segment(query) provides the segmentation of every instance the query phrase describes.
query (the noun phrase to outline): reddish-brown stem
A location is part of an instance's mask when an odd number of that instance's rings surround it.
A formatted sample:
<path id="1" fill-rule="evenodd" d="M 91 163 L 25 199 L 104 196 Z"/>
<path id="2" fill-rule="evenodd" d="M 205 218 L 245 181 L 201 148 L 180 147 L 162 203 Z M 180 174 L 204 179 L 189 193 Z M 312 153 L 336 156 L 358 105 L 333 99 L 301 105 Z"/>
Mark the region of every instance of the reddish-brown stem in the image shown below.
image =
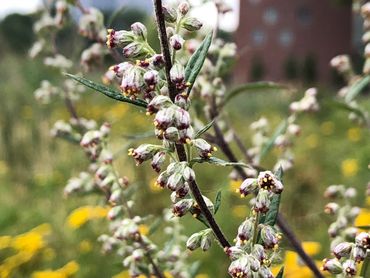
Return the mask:
<path id="1" fill-rule="evenodd" d="M 165 68 L 166 78 L 168 85 L 169 92 L 171 100 L 174 101 L 177 93 L 176 88 L 170 77 L 170 71 L 172 66 L 170 53 L 167 36 L 165 23 L 161 0 L 154 0 L 154 4 L 155 12 L 158 28 L 161 47 L 162 52 L 165 63 Z M 209 225 L 222 247 L 230 247 L 230 244 L 224 235 L 214 218 L 212 214 L 209 210 L 204 200 L 196 181 L 192 181 L 189 185 L 190 185 L 190 189 L 195 200 L 199 206 L 202 213 L 205 217 Z M 187 155 L 184 146 L 180 144 L 177 144 L 176 147 L 177 154 L 180 161 L 187 161 Z"/>

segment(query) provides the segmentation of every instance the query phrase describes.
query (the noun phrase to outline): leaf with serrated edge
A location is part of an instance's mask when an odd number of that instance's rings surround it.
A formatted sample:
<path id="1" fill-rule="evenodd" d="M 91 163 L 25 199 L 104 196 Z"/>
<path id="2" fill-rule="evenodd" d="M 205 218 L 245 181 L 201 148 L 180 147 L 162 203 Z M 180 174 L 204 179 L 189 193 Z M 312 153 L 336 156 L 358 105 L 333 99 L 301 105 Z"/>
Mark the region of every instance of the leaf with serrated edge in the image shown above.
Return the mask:
<path id="1" fill-rule="evenodd" d="M 196 139 L 198 138 L 203 134 L 209 130 L 212 126 L 214 122 L 214 120 L 213 120 L 210 122 L 201 129 L 195 133 L 195 134 L 194 138 Z"/>
<path id="2" fill-rule="evenodd" d="M 260 81 L 261 82 L 246 83 L 248 84 L 241 85 L 233 89 L 228 93 L 227 93 L 223 103 L 223 105 L 227 104 L 230 100 L 242 93 L 246 93 L 265 92 L 271 92 L 286 90 L 287 88 L 286 86 L 276 83 L 272 82 Z"/>
<path id="3" fill-rule="evenodd" d="M 221 189 L 219 192 L 218 190 L 218 192 L 215 199 L 214 208 L 214 214 L 216 214 L 221 205 L 222 193 Z"/>
<path id="4" fill-rule="evenodd" d="M 185 80 L 190 84 L 187 90 L 187 94 L 189 95 L 196 79 L 203 65 L 208 52 L 208 50 L 211 44 L 213 35 L 211 31 L 205 38 L 201 44 L 198 48 L 190 58 L 186 66 L 185 71 Z"/>
<path id="5" fill-rule="evenodd" d="M 119 101 L 128 103 L 141 107 L 146 108 L 147 106 L 146 102 L 142 100 L 133 100 L 124 96 L 118 91 L 114 89 L 98 83 L 96 83 L 92 81 L 85 78 L 70 74 L 66 73 L 65 75 L 70 78 L 82 84 L 87 87 L 99 92 L 111 98 Z"/>

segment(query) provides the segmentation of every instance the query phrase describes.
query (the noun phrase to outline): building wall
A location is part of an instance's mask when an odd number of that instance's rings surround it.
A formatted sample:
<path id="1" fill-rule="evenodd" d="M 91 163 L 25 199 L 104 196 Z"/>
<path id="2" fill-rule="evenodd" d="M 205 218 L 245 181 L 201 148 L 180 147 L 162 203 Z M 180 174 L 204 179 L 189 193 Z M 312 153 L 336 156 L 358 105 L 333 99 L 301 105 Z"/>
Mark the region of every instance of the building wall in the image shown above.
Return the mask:
<path id="1" fill-rule="evenodd" d="M 235 74 L 237 82 L 244 82 L 252 79 L 252 75 L 258 73 L 262 66 L 264 74 L 260 79 L 278 81 L 287 79 L 287 64 L 288 59 L 295 61 L 298 66 L 297 74 L 302 72 L 304 61 L 308 59 L 314 59 L 316 67 L 317 81 L 329 82 L 332 77 L 332 71 L 328 65 L 331 58 L 336 55 L 349 52 L 351 48 L 351 7 L 334 4 L 334 0 L 240 0 L 240 23 L 236 35 L 236 39 L 239 51 L 239 56 Z"/>

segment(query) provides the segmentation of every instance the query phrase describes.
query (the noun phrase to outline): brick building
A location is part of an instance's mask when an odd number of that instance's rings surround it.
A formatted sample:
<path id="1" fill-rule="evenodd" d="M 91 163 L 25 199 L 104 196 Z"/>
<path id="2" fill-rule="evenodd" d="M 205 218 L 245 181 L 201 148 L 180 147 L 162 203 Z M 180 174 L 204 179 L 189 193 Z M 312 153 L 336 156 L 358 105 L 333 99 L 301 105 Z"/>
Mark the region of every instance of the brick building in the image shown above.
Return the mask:
<path id="1" fill-rule="evenodd" d="M 350 5 L 340 5 L 334 0 L 240 0 L 240 23 L 236 35 L 236 39 L 240 56 L 237 63 L 235 77 L 237 82 L 243 82 L 253 80 L 299 80 L 329 82 L 332 80 L 332 71 L 328 65 L 331 58 L 336 55 L 351 52 L 351 33 L 352 25 Z"/>

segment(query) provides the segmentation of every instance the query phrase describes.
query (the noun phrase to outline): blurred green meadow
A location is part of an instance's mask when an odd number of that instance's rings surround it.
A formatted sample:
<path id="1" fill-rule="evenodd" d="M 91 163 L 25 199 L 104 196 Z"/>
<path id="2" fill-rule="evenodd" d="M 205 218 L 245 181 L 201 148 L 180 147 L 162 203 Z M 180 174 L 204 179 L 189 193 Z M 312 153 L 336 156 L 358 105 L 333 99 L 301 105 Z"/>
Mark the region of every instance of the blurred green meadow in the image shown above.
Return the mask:
<path id="1" fill-rule="evenodd" d="M 41 61 L 28 59 L 27 52 L 33 38 L 26 42 L 19 30 L 9 30 L 9 23 L 5 23 L 1 22 L 0 70 L 1 94 L 0 109 L 0 277 L 39 277 L 34 272 L 59 269 L 70 262 L 74 262 L 61 272 L 73 271 L 77 267 L 76 277 L 112 277 L 122 271 L 121 259 L 113 255 L 102 255 L 97 239 L 98 235 L 107 231 L 108 222 L 102 216 L 89 220 L 86 215 L 80 215 L 82 223 L 78 228 L 68 223 L 68 216 L 79 207 L 101 205 L 99 197 L 63 198 L 63 189 L 68 179 L 88 167 L 83 151 L 76 145 L 51 137 L 49 131 L 56 120 L 69 118 L 61 100 L 55 99 L 51 105 L 42 105 L 36 102 L 33 93 L 45 78 L 56 82 L 64 77 L 46 68 Z M 331 220 L 322 210 L 327 201 L 322 197 L 325 187 L 331 184 L 346 184 L 358 189 L 358 204 L 365 205 L 364 193 L 369 177 L 368 165 L 370 157 L 369 131 L 358 127 L 349 120 L 347 112 L 336 108 L 332 105 L 335 94 L 335 88 L 319 88 L 320 112 L 301 116 L 298 121 L 302 128 L 302 133 L 294 143 L 295 167 L 284 175 L 285 190 L 282 196 L 281 210 L 301 240 L 320 242 L 321 248 L 315 259 L 321 259 L 328 254 L 328 236 L 326 231 Z M 128 148 L 126 136 L 137 133 L 144 133 L 151 130 L 151 118 L 146 117 L 144 111 L 138 111 L 124 104 L 115 102 L 87 89 L 77 107 L 78 114 L 86 118 L 91 118 L 100 123 L 107 121 L 112 123 L 112 149 L 121 153 L 117 167 L 122 175 L 128 176 L 131 181 L 142 187 L 136 198 L 142 214 L 150 213 L 158 216 L 170 203 L 168 192 L 153 188 L 155 174 L 148 165 L 137 168 L 122 149 Z M 239 96 L 228 104 L 227 111 L 238 134 L 249 147 L 251 143 L 252 131 L 248 128 L 249 124 L 263 116 L 271 122 L 271 135 L 276 127 L 289 113 L 289 103 L 302 97 L 304 89 L 285 93 L 258 93 Z M 238 198 L 228 177 L 231 169 L 202 164 L 197 166 L 200 177 L 199 184 L 203 192 L 212 199 L 222 189 L 222 205 L 217 218 L 229 238 L 234 237 L 238 225 L 248 213 L 248 200 Z M 200 277 L 225 277 L 228 264 L 220 248 L 212 248 L 210 252 L 203 254 L 198 250 L 191 255 L 191 261 L 204 257 L 199 272 L 209 274 Z M 182 219 L 185 224 L 187 236 L 203 225 L 194 221 L 189 215 Z M 260 163 L 266 168 L 273 167 L 279 150 L 274 150 Z M 159 229 L 153 238 L 160 246 L 166 239 Z M 370 110 L 369 95 L 363 95 L 360 102 Z M 41 232 L 32 233 L 32 229 L 46 223 L 50 225 Z M 99 82 L 99 70 L 87 76 Z M 232 144 L 234 151 L 242 158 L 240 151 Z M 140 141 L 130 141 L 130 145 L 138 145 Z M 283 243 L 283 248 L 288 250 L 289 246 Z M 224 158 L 219 151 L 216 156 Z"/>

